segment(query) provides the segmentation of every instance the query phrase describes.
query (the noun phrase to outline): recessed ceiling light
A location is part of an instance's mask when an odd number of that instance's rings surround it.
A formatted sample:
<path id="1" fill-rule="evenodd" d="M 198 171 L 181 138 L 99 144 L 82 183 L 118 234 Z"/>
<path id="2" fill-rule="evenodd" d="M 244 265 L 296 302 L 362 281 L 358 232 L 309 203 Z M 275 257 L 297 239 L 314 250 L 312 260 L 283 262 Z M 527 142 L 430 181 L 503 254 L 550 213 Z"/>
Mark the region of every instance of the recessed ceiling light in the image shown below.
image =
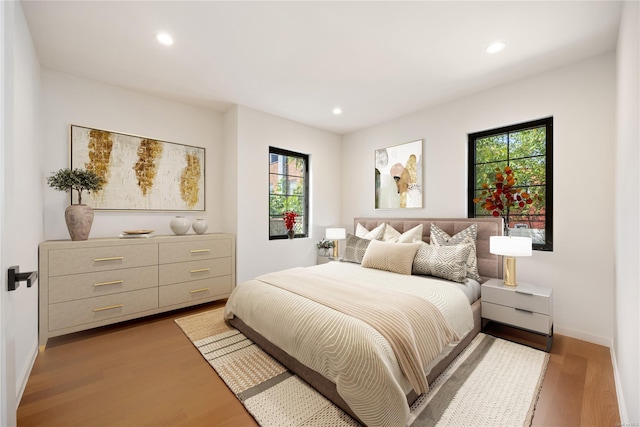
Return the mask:
<path id="1" fill-rule="evenodd" d="M 333 114 L 338 115 L 342 114 L 342 109 L 338 107 L 337 107 L 333 109 Z"/>
<path id="2" fill-rule="evenodd" d="M 504 49 L 506 45 L 505 43 L 501 42 L 495 42 L 493 43 L 487 47 L 486 52 L 491 54 L 496 53 Z"/>
<path id="3" fill-rule="evenodd" d="M 157 34 L 156 39 L 157 39 L 159 43 L 169 46 L 173 44 L 173 39 L 171 35 L 167 33 L 162 32 Z"/>

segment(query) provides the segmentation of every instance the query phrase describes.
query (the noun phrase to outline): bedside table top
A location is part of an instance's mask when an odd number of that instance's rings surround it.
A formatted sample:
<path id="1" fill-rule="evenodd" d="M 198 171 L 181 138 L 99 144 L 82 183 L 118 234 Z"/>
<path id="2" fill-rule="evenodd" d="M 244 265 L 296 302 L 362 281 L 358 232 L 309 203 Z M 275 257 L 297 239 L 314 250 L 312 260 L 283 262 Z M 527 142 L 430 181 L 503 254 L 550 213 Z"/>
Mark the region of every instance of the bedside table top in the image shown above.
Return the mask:
<path id="1" fill-rule="evenodd" d="M 526 283 L 518 283 L 517 286 L 510 286 L 504 285 L 503 279 L 492 278 L 483 283 L 482 287 L 492 288 L 519 293 L 537 295 L 546 297 L 550 297 L 552 294 L 552 289 L 547 287 L 540 286 Z"/>

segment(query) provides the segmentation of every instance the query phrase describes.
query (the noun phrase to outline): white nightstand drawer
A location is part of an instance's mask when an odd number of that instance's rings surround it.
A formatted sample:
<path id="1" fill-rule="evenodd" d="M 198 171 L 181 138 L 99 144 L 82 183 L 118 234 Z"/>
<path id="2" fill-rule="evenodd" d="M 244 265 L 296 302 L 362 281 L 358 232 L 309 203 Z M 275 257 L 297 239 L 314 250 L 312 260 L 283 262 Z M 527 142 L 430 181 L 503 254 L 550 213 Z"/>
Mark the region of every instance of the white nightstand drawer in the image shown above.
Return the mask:
<path id="1" fill-rule="evenodd" d="M 482 287 L 482 301 L 501 305 L 505 306 L 518 308 L 531 311 L 542 314 L 549 315 L 551 314 L 550 300 L 549 296 L 537 294 L 533 293 L 530 289 L 518 289 L 517 286 L 514 290 L 510 289 L 491 287 Z"/>
<path id="2" fill-rule="evenodd" d="M 483 299 L 482 304 L 482 318 L 488 319 L 503 323 L 546 334 L 550 334 L 552 325 L 551 317 L 546 315 L 530 311 L 519 310 L 515 308 L 491 303 Z"/>

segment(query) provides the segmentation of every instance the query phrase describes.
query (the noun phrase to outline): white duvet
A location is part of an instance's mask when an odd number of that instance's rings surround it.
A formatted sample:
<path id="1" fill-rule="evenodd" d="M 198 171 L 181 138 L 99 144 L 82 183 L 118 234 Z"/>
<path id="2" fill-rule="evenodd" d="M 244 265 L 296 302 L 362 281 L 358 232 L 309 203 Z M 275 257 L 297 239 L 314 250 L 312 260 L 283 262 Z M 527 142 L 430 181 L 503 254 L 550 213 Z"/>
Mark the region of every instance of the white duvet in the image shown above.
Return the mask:
<path id="1" fill-rule="evenodd" d="M 406 393 L 412 389 L 403 375 L 389 343 L 372 327 L 361 321 L 305 298 L 254 279 L 240 284 L 235 288 L 226 305 L 225 318 L 236 316 L 249 326 L 302 363 L 319 373 L 336 384 L 337 391 L 358 417 L 369 426 L 405 426 L 409 415 Z M 374 292 L 379 287 L 410 293 L 426 299 L 436 306 L 459 336 L 464 337 L 473 327 L 473 319 L 468 297 L 455 283 L 419 276 L 407 276 L 378 270 L 363 268 L 357 264 L 337 262 L 310 267 L 328 274 L 366 284 Z M 427 364 L 425 376 L 439 358 Z M 442 353 L 447 354 L 455 343 Z"/>

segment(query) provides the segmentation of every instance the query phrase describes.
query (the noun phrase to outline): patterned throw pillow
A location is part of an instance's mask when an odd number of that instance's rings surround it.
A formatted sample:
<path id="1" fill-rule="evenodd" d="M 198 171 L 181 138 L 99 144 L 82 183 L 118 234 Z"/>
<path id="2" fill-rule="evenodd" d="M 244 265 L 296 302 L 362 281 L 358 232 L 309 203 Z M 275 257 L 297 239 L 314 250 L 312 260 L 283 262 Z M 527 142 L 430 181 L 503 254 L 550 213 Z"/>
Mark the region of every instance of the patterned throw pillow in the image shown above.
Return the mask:
<path id="1" fill-rule="evenodd" d="M 360 238 L 354 235 L 348 234 L 346 239 L 346 243 L 343 261 L 356 263 L 360 264 L 361 263 L 368 246 L 370 244 L 371 240 Z"/>
<path id="2" fill-rule="evenodd" d="M 383 238 L 386 224 L 385 223 L 381 224 L 370 231 L 363 226 L 358 222 L 356 229 L 355 235 L 360 238 L 363 238 L 369 240 L 380 240 Z"/>
<path id="3" fill-rule="evenodd" d="M 409 275 L 412 273 L 412 266 L 416 252 L 422 243 L 400 243 L 384 242 L 376 240 L 372 240 L 368 247 L 362 260 L 362 267 L 388 271 L 400 274 Z"/>
<path id="4" fill-rule="evenodd" d="M 438 277 L 457 282 L 463 283 L 467 278 L 467 270 L 466 261 L 473 245 L 468 243 L 451 246 L 440 246 L 432 244 L 422 243 L 415 256 L 413 264 L 413 274 L 420 274 Z"/>
<path id="5" fill-rule="evenodd" d="M 463 243 L 467 239 L 473 243 L 473 245 L 467 260 L 467 277 L 479 281 L 481 280 L 478 270 L 476 248 L 475 243 L 477 240 L 477 224 L 473 224 L 465 229 L 457 233 L 453 236 L 450 236 L 436 225 L 432 223 L 431 226 L 431 244 L 442 246 L 453 246 Z"/>
<path id="6" fill-rule="evenodd" d="M 421 224 L 401 233 L 396 230 L 391 225 L 387 224 L 385 228 L 384 236 L 382 240 L 386 242 L 407 243 L 422 242 L 423 225 Z"/>

